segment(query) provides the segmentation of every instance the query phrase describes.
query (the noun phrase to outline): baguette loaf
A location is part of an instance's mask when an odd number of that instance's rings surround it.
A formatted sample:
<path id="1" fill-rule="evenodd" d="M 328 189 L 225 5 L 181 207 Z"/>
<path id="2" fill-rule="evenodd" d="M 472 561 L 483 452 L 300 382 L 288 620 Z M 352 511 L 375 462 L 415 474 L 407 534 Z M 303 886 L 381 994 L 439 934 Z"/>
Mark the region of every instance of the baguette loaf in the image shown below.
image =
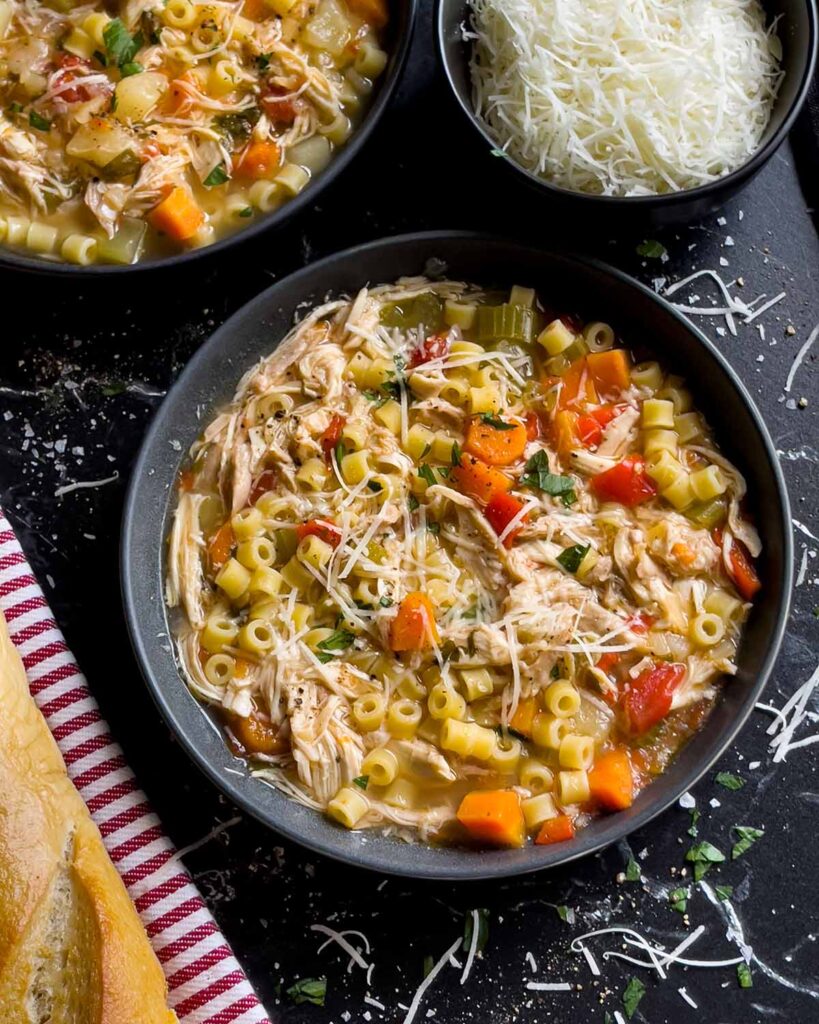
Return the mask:
<path id="1" fill-rule="evenodd" d="M 177 1024 L 176 1015 L 166 1006 L 167 989 L 163 973 L 121 880 L 107 854 L 85 804 L 68 777 L 59 749 L 30 695 L 21 660 L 10 641 L 4 617 L 0 611 L 0 1020 L 5 1024 Z"/>

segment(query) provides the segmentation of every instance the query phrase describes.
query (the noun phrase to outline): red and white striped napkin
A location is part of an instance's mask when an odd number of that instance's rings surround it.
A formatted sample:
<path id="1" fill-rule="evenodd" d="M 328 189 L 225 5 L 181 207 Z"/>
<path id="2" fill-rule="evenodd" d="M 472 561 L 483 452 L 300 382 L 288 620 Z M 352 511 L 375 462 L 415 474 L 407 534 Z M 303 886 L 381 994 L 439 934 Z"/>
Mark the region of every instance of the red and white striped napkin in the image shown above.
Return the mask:
<path id="1" fill-rule="evenodd" d="M 22 658 L 33 697 L 60 747 L 71 779 L 85 801 L 142 920 L 169 983 L 169 1001 L 183 1024 L 271 1024 L 268 1016 L 185 868 L 174 857 L 174 848 L 127 765 L 120 747 L 113 739 L 84 678 L 66 644 L 8 520 L 0 508 L 0 605 L 7 620 L 11 638 Z"/>

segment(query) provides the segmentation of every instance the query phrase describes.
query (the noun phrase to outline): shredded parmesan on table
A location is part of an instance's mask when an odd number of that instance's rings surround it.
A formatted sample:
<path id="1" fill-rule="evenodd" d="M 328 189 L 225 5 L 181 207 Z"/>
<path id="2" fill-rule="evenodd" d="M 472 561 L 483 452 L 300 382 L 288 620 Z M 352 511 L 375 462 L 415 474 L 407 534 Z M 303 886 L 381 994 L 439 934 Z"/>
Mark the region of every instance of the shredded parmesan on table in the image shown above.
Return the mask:
<path id="1" fill-rule="evenodd" d="M 527 170 L 571 190 L 598 194 L 632 196 L 672 192 L 704 185 L 741 166 L 758 149 L 783 75 L 780 69 L 781 45 L 773 25 L 766 31 L 764 10 L 755 0 L 567 0 L 472 0 L 475 47 L 471 64 L 474 106 L 506 153 Z"/>

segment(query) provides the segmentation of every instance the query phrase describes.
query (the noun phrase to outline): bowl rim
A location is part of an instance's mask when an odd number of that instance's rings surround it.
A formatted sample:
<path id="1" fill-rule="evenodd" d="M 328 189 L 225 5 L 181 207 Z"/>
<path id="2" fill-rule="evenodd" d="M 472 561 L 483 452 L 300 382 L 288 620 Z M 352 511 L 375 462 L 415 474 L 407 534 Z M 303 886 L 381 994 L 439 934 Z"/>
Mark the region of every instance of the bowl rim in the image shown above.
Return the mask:
<path id="1" fill-rule="evenodd" d="M 649 209 L 661 206 L 671 208 L 699 199 L 713 198 L 715 194 L 734 185 L 739 186 L 761 169 L 777 150 L 791 129 L 808 95 L 817 63 L 819 51 L 819 6 L 816 0 L 802 0 L 805 6 L 808 22 L 808 59 L 796 94 L 779 128 L 739 167 L 712 182 L 692 188 L 664 194 L 633 196 L 601 195 L 573 190 L 541 178 L 509 156 L 503 160 L 532 187 L 566 200 L 578 200 L 597 205 L 601 211 L 605 207 L 613 208 L 620 204 Z M 491 135 L 483 120 L 461 96 L 454 79 L 452 64 L 447 55 L 445 15 L 451 3 L 459 3 L 464 11 L 471 6 L 470 0 L 435 0 L 434 27 L 437 54 L 451 94 L 479 136 L 494 149 L 498 150 L 498 143 Z"/>
<path id="2" fill-rule="evenodd" d="M 192 356 L 152 419 L 132 469 L 122 514 L 120 556 L 121 593 L 128 633 L 141 674 L 165 722 L 196 766 L 232 801 L 267 827 L 308 849 L 354 867 L 361 867 L 387 874 L 429 880 L 467 881 L 516 876 L 566 864 L 610 846 L 665 812 L 707 773 L 732 744 L 749 718 L 769 678 L 782 644 L 792 599 L 793 571 L 793 544 L 789 498 L 782 469 L 763 418 L 745 386 L 718 348 L 683 314 L 641 282 L 602 261 L 593 258 L 550 250 L 479 231 L 418 231 L 377 239 L 328 255 L 271 285 L 228 318 Z M 553 258 L 599 271 L 636 290 L 682 325 L 717 363 L 747 409 L 766 455 L 776 495 L 783 544 L 780 600 L 759 669 L 747 688 L 737 714 L 726 723 L 710 755 L 697 764 L 627 821 L 615 815 L 605 835 L 591 835 L 584 829 L 565 852 L 558 846 L 532 848 L 539 854 L 522 863 L 509 864 L 505 855 L 521 851 L 498 851 L 469 860 L 451 855 L 471 852 L 443 847 L 447 855 L 436 861 L 437 848 L 423 843 L 411 848 L 425 852 L 407 863 L 363 839 L 350 851 L 340 848 L 328 821 L 316 832 L 286 820 L 274 820 L 254 794 L 258 783 L 244 771 L 238 780 L 215 764 L 194 743 L 158 679 L 153 674 L 149 645 L 157 640 L 140 626 L 140 609 L 145 598 L 139 595 L 138 572 L 131 571 L 140 553 L 135 547 L 134 530 L 145 479 L 154 478 L 155 457 L 161 452 L 167 464 L 165 419 L 175 400 L 197 376 L 201 365 L 231 339 L 235 324 L 251 317 L 263 323 L 265 312 L 278 304 L 279 291 L 323 290 L 320 284 L 304 285 L 305 279 L 331 270 L 338 264 L 349 266 L 365 255 L 411 244 L 424 243 L 434 257 L 434 245 L 456 243 L 489 249 L 500 244 L 530 258 Z M 159 602 L 165 622 L 164 583 L 160 577 L 157 591 L 152 573 L 148 602 Z M 174 675 L 179 676 L 175 655 L 170 652 L 162 657 L 171 661 Z M 281 303 L 286 309 L 299 307 L 299 298 Z M 281 799 L 290 802 L 290 798 L 274 790 Z M 161 526 L 168 527 L 164 511 Z M 163 504 L 170 499 L 163 490 Z M 178 466 L 175 460 L 172 467 L 175 476 Z M 244 370 L 239 366 L 236 380 Z"/>
<path id="3" fill-rule="evenodd" d="M 402 78 L 416 25 L 420 0 L 401 0 L 401 10 L 404 23 L 397 35 L 385 73 L 376 86 L 377 94 L 347 142 L 329 164 L 308 187 L 276 210 L 259 218 L 256 222 L 210 244 L 154 260 L 142 261 L 127 265 L 97 264 L 82 266 L 61 261 L 41 259 L 18 252 L 0 244 L 0 268 L 40 274 L 89 279 L 147 273 L 178 268 L 214 258 L 231 248 L 283 227 L 307 205 L 317 201 L 321 193 L 335 182 L 363 147 L 383 116 Z"/>

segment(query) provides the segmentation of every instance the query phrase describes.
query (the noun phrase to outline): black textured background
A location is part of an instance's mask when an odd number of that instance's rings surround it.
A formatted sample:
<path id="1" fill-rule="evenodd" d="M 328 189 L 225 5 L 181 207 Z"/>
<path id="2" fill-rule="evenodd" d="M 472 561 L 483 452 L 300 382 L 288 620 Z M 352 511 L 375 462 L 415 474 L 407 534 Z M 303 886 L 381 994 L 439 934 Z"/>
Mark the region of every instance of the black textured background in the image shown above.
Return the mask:
<path id="1" fill-rule="evenodd" d="M 463 930 L 465 912 L 489 908 L 489 942 L 465 986 L 454 968 L 441 972 L 416 1019 L 449 1023 L 601 1021 L 620 1006 L 622 989 L 633 974 L 649 989 L 634 1019 L 654 1024 L 699 1019 L 714 1024 L 819 1020 L 819 960 L 816 880 L 819 875 L 817 746 L 805 747 L 773 766 L 764 733 L 771 717 L 757 712 L 721 766 L 746 778 L 744 789 L 731 793 L 708 778 L 693 792 L 702 815 L 699 834 L 727 852 L 735 823 L 765 828 L 765 836 L 742 858 L 711 872 L 708 881 L 734 885 L 732 926 L 728 904 L 712 905 L 701 890 L 692 894 L 685 919 L 667 905 L 689 845 L 689 812 L 675 808 L 621 846 L 564 870 L 503 883 L 452 885 L 386 880 L 311 856 L 237 813 L 192 767 L 158 718 L 137 672 L 120 614 L 117 568 L 118 531 L 125 483 L 148 419 L 188 357 L 218 323 L 273 280 L 323 254 L 381 235 L 423 228 L 478 228 L 595 254 L 647 281 L 679 278 L 705 266 L 717 269 L 746 299 L 788 293 L 759 323 L 740 327 L 737 338 L 719 334 L 720 318 L 700 321 L 740 373 L 761 407 L 786 471 L 795 517 L 796 568 L 806 561 L 786 642 L 766 698 L 778 706 L 814 670 L 819 629 L 817 374 L 811 357 L 799 371 L 790 396 L 782 391 L 793 357 L 819 319 L 819 242 L 786 146 L 744 194 L 707 222 L 656 235 L 670 254 L 666 261 L 641 259 L 636 252 L 645 230 L 609 237 L 604 225 L 568 223 L 558 210 L 538 203 L 465 130 L 433 64 L 429 6 L 425 7 L 400 95 L 358 161 L 297 225 L 192 271 L 82 287 L 4 272 L 0 274 L 0 495 L 70 644 L 130 762 L 177 844 L 186 847 L 226 821 L 229 825 L 185 859 L 273 1017 L 292 1022 L 402 1021 L 428 955 L 437 959 Z M 603 976 L 596 982 L 568 942 L 583 931 L 612 925 L 633 926 L 669 948 L 701 923 L 707 930 L 692 949 L 698 959 L 736 957 L 738 929 L 753 952 L 753 989 L 739 989 L 734 968 L 673 970 L 665 983 L 643 970 L 601 958 L 602 949 L 620 949 L 616 935 L 595 941 Z M 372 945 L 372 985 L 332 947 L 318 956 L 314 922 L 363 931 Z M 321 975 L 328 977 L 327 1006 L 296 1006 L 282 994 L 295 978 Z M 115 475 L 114 483 L 54 498 L 60 484 Z M 568 981 L 579 987 L 569 994 L 527 991 L 529 980 Z M 643 868 L 642 883 L 617 882 L 631 849 Z M 715 297 L 711 286 L 699 280 L 674 298 L 681 299 Z M 572 907 L 575 923 L 563 922 L 555 907 Z M 677 993 L 681 986 L 700 1006 L 695 1012 Z M 819 173 L 816 164 L 799 167 L 807 181 Z M 816 719 L 803 725 L 800 737 L 817 730 Z M 367 991 L 385 1010 L 363 1002 Z"/>

